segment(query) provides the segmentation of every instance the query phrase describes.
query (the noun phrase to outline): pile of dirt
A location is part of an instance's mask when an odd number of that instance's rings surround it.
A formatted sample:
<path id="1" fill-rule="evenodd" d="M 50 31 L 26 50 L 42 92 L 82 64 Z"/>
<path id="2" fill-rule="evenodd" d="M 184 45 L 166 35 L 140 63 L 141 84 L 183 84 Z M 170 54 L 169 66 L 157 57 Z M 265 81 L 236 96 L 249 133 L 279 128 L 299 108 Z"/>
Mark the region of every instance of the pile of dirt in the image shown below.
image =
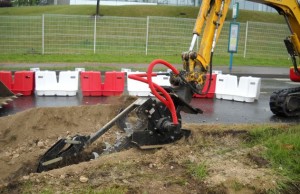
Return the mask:
<path id="1" fill-rule="evenodd" d="M 120 109 L 133 102 L 134 98 L 123 97 L 112 99 L 110 104 L 103 105 L 51 108 L 35 108 L 10 116 L 0 118 L 0 164 L 1 168 L 0 179 L 0 193 L 12 193 L 29 192 L 38 193 L 47 191 L 72 193 L 77 192 L 86 193 L 91 190 L 102 191 L 106 189 L 116 189 L 123 192 L 132 193 L 199 193 L 203 192 L 222 193 L 230 192 L 241 193 L 263 193 L 276 187 L 278 179 L 265 161 L 256 163 L 260 160 L 252 160 L 264 148 L 260 147 L 249 148 L 241 146 L 243 139 L 247 134 L 246 126 L 240 126 L 234 129 L 222 126 L 187 124 L 183 127 L 192 131 L 192 136 L 160 149 L 150 150 L 141 150 L 134 148 L 120 152 L 101 156 L 97 159 L 41 173 L 35 173 L 38 159 L 61 137 L 72 136 L 77 134 L 89 135 L 95 132 L 113 118 Z M 107 141 L 113 141 L 120 130 L 114 127 L 96 142 L 95 147 Z M 204 177 L 199 176 L 198 170 L 202 165 L 204 169 Z"/>
<path id="2" fill-rule="evenodd" d="M 90 135 L 97 131 L 115 116 L 121 108 L 129 104 L 134 101 L 134 98 L 128 97 L 123 97 L 121 98 L 111 98 L 111 103 L 104 105 L 87 106 L 65 107 L 36 108 L 27 110 L 26 111 L 9 116 L 0 118 L 0 146 L 3 148 L 0 152 L 0 164 L 1 168 L 0 179 L 0 184 L 13 180 L 24 174 L 36 171 L 36 163 L 39 157 L 56 142 L 62 138 L 79 134 L 82 135 Z M 101 141 L 105 141 L 112 136 L 115 136 L 114 133 L 117 129 L 114 128 L 108 133 L 102 137 Z"/>

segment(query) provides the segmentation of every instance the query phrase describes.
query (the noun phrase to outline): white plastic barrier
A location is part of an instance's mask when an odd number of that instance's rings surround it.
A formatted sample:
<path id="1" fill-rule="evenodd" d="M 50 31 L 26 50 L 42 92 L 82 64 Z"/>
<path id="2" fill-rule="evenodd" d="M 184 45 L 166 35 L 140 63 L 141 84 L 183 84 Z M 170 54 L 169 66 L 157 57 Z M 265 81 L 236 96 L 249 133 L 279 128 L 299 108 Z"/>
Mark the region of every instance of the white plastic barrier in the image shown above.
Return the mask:
<path id="1" fill-rule="evenodd" d="M 129 95 L 136 96 L 153 96 L 148 85 L 148 84 L 135 80 L 128 78 L 128 75 L 133 74 L 146 73 L 144 72 L 127 72 L 127 90 Z M 170 86 L 169 80 L 169 76 L 165 75 L 157 75 L 159 76 L 152 77 L 152 81 L 160 86 Z"/>
<path id="2" fill-rule="evenodd" d="M 225 75 L 219 74 L 218 76 L 217 74 L 216 93 L 216 98 L 218 99 L 231 100 L 245 102 L 253 102 L 259 98 L 260 92 L 261 82 L 261 78 L 251 77 L 240 77 L 239 84 L 238 84 L 237 80 L 237 76 L 231 75 Z"/>
<path id="3" fill-rule="evenodd" d="M 82 72 L 86 71 L 85 70 L 85 68 L 75 68 L 75 71 Z"/>
<path id="4" fill-rule="evenodd" d="M 59 75 L 58 88 L 57 96 L 74 96 L 77 94 L 78 90 L 79 76 L 78 71 L 61 71 Z"/>
<path id="5" fill-rule="evenodd" d="M 261 82 L 261 78 L 251 77 L 240 77 L 239 84 L 235 95 L 234 96 L 234 100 L 236 101 L 249 102 L 253 102 L 256 100 L 258 100 L 260 93 Z"/>
<path id="6" fill-rule="evenodd" d="M 235 76 L 227 74 L 218 74 L 217 77 L 215 94 L 217 99 L 234 100 L 234 96 L 232 96 L 236 93 L 237 87 L 237 76 Z"/>
<path id="7" fill-rule="evenodd" d="M 212 74 L 222 74 L 222 70 L 214 70 L 213 69 Z"/>
<path id="8" fill-rule="evenodd" d="M 57 82 L 56 73 L 53 71 L 36 71 L 35 74 L 35 90 L 37 95 L 40 96 L 44 96 L 42 95 L 49 96 L 55 95 L 55 91 L 57 88 Z"/>
<path id="9" fill-rule="evenodd" d="M 39 96 L 74 96 L 77 94 L 78 90 L 78 86 L 79 72 L 77 71 L 61 71 L 59 74 L 59 81 L 57 81 L 56 73 L 53 71 L 37 71 L 36 73 L 35 71 L 35 76 L 36 94 Z"/>
<path id="10" fill-rule="evenodd" d="M 35 71 L 33 72 L 40 71 L 40 68 L 30 68 L 30 71 Z"/>
<path id="11" fill-rule="evenodd" d="M 170 81 L 169 82 L 170 76 L 168 75 L 158 75 L 154 77 L 152 77 L 152 81 L 160 86 L 171 86 Z M 166 73 L 164 72 L 157 72 L 160 73 Z"/>
<path id="12" fill-rule="evenodd" d="M 128 78 L 128 76 L 131 74 L 135 74 L 144 73 L 146 72 L 127 72 L 127 89 L 129 95 L 136 96 L 154 96 L 151 94 L 150 87 L 149 89 L 148 84 L 132 79 Z"/>
<path id="13" fill-rule="evenodd" d="M 125 73 L 130 72 L 131 72 L 131 69 L 123 68 L 121 68 L 121 72 L 127 72 Z"/>

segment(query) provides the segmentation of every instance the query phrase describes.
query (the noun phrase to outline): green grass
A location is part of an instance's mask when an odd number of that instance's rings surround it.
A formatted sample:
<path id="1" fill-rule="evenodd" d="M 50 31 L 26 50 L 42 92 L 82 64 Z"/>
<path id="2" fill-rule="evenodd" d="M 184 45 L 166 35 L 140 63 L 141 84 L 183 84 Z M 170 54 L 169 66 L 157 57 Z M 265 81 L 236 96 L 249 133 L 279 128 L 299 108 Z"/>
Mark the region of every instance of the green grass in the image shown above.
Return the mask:
<path id="1" fill-rule="evenodd" d="M 205 179 L 207 177 L 208 173 L 206 164 L 204 162 L 202 163 L 197 164 L 195 163 L 188 163 L 187 165 L 188 173 L 197 180 L 201 181 Z"/>
<path id="2" fill-rule="evenodd" d="M 129 19 L 125 22 L 121 19 L 102 18 L 97 21 L 96 50 L 94 55 L 94 35 L 93 30 L 94 20 L 89 17 L 63 17 L 55 15 L 45 16 L 44 45 L 45 55 L 40 55 L 42 51 L 42 23 L 41 14 L 93 15 L 95 11 L 95 6 L 33 6 L 26 7 L 0 8 L 0 16 L 40 16 L 38 17 L 22 17 L 17 18 L 3 17 L 0 26 L 1 30 L 0 45 L 8 45 L 1 49 L 0 63 L 61 63 L 67 67 L 69 63 L 99 63 L 106 64 L 105 69 L 109 70 L 115 68 L 110 64 L 132 63 L 136 64 L 143 63 L 147 64 L 156 58 L 162 58 L 174 64 L 181 64 L 180 53 L 189 47 L 194 20 L 179 21 L 168 18 L 151 18 L 147 50 L 149 56 L 145 56 L 146 22 L 146 16 L 160 16 L 178 18 L 196 18 L 199 7 L 163 6 L 101 6 L 101 15 L 110 16 L 139 17 Z M 243 59 L 245 32 L 245 24 L 241 24 L 241 28 L 238 53 L 234 56 L 234 65 L 282 67 L 290 66 L 291 62 L 287 59 L 287 54 L 281 41 L 286 33 L 278 31 L 278 37 L 270 39 L 270 34 L 259 35 L 259 42 L 257 35 L 249 29 L 250 36 L 247 43 L 247 57 Z M 275 13 L 255 12 L 240 10 L 238 22 L 244 22 L 250 20 L 264 22 L 283 23 L 282 18 Z M 227 52 L 228 28 L 225 24 L 215 51 L 214 65 L 228 65 L 230 60 Z M 4 67 L 0 65 L 0 69 L 14 70 L 14 67 Z M 95 66 L 85 68 L 91 70 L 98 70 Z M 276 31 L 281 25 L 277 26 L 269 27 Z M 262 47 L 266 49 L 263 51 L 256 51 Z M 61 67 L 53 67 L 58 71 Z M 228 14 L 230 20 L 231 10 Z M 64 53 L 62 56 L 56 53 Z M 81 37 L 76 34 L 83 34 Z"/>
<path id="3" fill-rule="evenodd" d="M 189 18 L 196 18 L 198 14 L 199 7 L 186 6 L 165 6 L 161 5 L 157 6 L 151 6 L 142 5 L 138 6 L 100 6 L 100 15 L 109 16 L 139 17 L 154 16 L 174 17 Z M 56 14 L 79 15 L 94 15 L 96 11 L 96 6 L 88 5 L 62 5 L 58 6 L 30 6 L 24 7 L 2 8 L 0 10 L 0 15 L 32 16 L 35 15 L 35 16 L 45 14 Z M 238 22 L 254 21 L 276 23 L 285 23 L 284 19 L 276 13 L 256 12 L 249 11 L 243 10 L 239 10 Z M 232 12 L 229 9 L 227 16 L 227 20 L 231 19 Z"/>
<path id="4" fill-rule="evenodd" d="M 121 188 L 116 187 L 101 189 L 101 190 L 90 188 L 92 187 L 87 187 L 89 188 L 83 188 L 78 191 L 79 190 L 75 190 L 74 193 L 83 194 L 123 194 L 127 193 L 127 189 L 123 188 L 119 187 Z"/>
<path id="5" fill-rule="evenodd" d="M 99 70 L 103 71 L 114 70 L 120 70 L 123 64 L 135 64 L 136 69 L 133 68 L 133 70 L 141 70 L 138 64 L 148 64 L 155 59 L 162 59 L 167 61 L 173 64 L 182 64 L 180 55 L 166 55 L 168 56 L 158 55 L 145 56 L 139 55 L 126 55 L 122 56 L 108 55 L 95 55 L 91 54 L 81 55 L 46 55 L 32 54 L 22 55 L 14 54 L 8 55 L 0 55 L 0 60 L 2 64 L 12 64 L 9 66 L 0 66 L 0 70 L 20 70 L 23 68 L 18 66 L 17 68 L 14 64 L 34 64 L 38 63 L 50 64 L 45 66 L 41 67 L 41 69 L 56 70 L 74 70 L 74 66 L 69 64 L 78 64 L 80 67 L 82 63 L 87 70 Z M 290 60 L 283 58 L 273 59 L 275 58 L 245 58 L 237 56 L 234 56 L 233 64 L 233 68 L 236 66 L 256 66 L 279 67 L 287 67 L 291 66 Z M 213 66 L 229 66 L 229 54 L 226 56 L 215 56 L 213 60 Z M 59 65 L 52 66 L 52 64 L 57 64 Z"/>
<path id="6" fill-rule="evenodd" d="M 281 185 L 284 187 L 288 187 L 287 185 L 292 185 L 298 187 L 300 186 L 300 126 L 298 125 L 283 128 L 277 127 L 261 127 L 250 131 L 250 145 L 262 145 L 266 147 L 266 151 L 261 155 L 269 160 L 271 165 L 277 172 L 285 177 L 285 179 Z M 283 189 L 289 189 L 285 188 Z"/>
<path id="7" fill-rule="evenodd" d="M 235 180 L 232 184 L 232 188 L 236 191 L 240 191 L 244 186 L 243 184 L 236 181 Z"/>

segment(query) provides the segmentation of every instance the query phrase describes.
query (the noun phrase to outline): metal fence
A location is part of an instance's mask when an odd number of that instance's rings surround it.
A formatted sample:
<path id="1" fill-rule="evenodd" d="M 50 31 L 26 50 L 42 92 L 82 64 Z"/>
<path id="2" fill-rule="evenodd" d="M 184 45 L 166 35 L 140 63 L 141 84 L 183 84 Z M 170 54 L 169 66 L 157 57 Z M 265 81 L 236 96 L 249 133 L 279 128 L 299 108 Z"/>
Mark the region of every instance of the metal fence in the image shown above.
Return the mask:
<path id="1" fill-rule="evenodd" d="M 175 55 L 187 50 L 191 40 L 195 19 L 172 18 L 162 17 L 133 18 L 123 17 L 108 17 L 57 15 L 44 15 L 42 16 L 0 16 L 0 52 L 3 54 L 13 54 L 17 53 L 22 54 L 30 53 L 47 54 L 109 54 L 128 55 L 132 54 L 151 55 Z M 288 26 L 281 24 L 275 24 L 250 22 L 240 24 L 240 32 L 237 55 L 245 57 L 289 57 L 284 46 L 283 40 L 289 33 Z M 229 22 L 225 22 L 216 49 L 216 54 L 221 55 L 227 55 L 229 27 Z"/>

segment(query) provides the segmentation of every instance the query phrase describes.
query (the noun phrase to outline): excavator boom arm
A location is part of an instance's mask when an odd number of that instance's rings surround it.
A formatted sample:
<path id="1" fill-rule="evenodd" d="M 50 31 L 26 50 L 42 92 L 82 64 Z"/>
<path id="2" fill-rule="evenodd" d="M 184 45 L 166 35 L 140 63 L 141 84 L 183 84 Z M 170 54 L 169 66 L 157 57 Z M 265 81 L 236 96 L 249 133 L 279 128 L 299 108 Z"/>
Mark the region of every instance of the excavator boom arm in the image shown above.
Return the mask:
<path id="1" fill-rule="evenodd" d="M 193 93 L 196 89 L 196 93 L 201 93 L 204 85 L 207 72 L 210 65 L 210 71 L 212 64 L 212 58 L 215 46 L 218 40 L 221 30 L 223 26 L 228 9 L 231 2 L 230 0 L 203 0 L 198 14 L 193 32 L 193 36 L 189 51 L 182 54 L 183 63 L 183 67 L 185 70 L 185 78 L 194 88 Z M 291 33 L 284 41 L 288 52 L 291 57 L 293 63 L 295 76 L 300 79 L 300 70 L 298 66 L 296 58 L 300 59 L 300 0 L 247 0 L 249 1 L 267 5 L 277 10 L 280 15 L 283 15 L 289 28 Z M 294 88 L 290 89 L 286 89 L 277 91 L 273 93 L 270 99 L 270 107 L 272 112 L 277 115 L 292 116 L 296 116 L 300 115 L 300 88 Z M 196 40 L 200 35 L 202 38 L 197 52 L 193 51 Z"/>
<path id="2" fill-rule="evenodd" d="M 203 67 L 206 71 L 210 62 L 214 47 L 217 42 L 227 14 L 231 1 L 232 0 L 203 0 L 196 20 L 193 32 L 194 35 L 189 50 L 189 56 L 185 56 L 184 68 L 191 72 L 195 71 L 197 65 Z M 300 56 L 300 39 L 299 41 L 300 33 L 300 1 L 296 0 L 283 1 L 281 0 L 247 0 L 249 1 L 264 4 L 272 7 L 277 10 L 279 14 L 283 15 L 285 18 L 291 33 L 292 34 L 286 38 L 291 43 L 293 51 L 294 56 Z M 199 49 L 195 56 L 195 53 L 191 54 L 193 50 L 196 40 L 197 36 L 202 36 L 201 42 L 199 44 Z M 216 27 L 218 29 L 216 32 Z M 289 51 L 290 55 L 292 53 Z"/>

